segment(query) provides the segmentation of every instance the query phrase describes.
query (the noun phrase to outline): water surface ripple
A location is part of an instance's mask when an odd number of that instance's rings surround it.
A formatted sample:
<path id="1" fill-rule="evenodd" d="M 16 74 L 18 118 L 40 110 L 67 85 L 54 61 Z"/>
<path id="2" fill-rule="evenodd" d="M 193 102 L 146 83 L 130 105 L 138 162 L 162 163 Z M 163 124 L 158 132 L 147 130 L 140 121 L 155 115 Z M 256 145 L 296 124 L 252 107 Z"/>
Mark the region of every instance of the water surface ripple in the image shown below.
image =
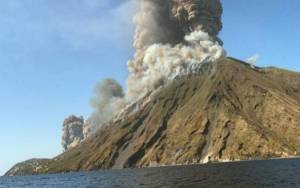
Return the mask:
<path id="1" fill-rule="evenodd" d="M 42 187 L 49 188 L 123 188 L 180 188 L 262 188 L 289 188 L 300 188 L 300 159 L 285 159 L 281 160 L 257 161 L 201 165 L 184 166 L 142 169 L 109 170 L 105 171 L 72 173 L 35 176 L 15 177 L 0 177 L 0 188 L 38 188 Z"/>

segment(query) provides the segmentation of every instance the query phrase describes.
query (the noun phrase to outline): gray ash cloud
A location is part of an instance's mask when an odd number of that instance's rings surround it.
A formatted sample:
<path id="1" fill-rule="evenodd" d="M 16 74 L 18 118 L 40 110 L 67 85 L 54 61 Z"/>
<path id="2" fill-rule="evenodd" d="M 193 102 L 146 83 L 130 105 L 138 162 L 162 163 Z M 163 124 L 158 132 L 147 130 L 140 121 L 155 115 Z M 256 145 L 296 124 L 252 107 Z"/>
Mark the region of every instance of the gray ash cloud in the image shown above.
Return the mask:
<path id="1" fill-rule="evenodd" d="M 212 62 L 227 55 L 222 46 L 222 41 L 217 37 L 222 28 L 222 23 L 221 19 L 223 10 L 220 0 L 140 0 L 131 2 L 137 3 L 138 8 L 134 18 L 135 29 L 134 42 L 135 53 L 134 58 L 128 61 L 128 69 L 127 90 L 124 92 L 121 86 L 114 79 L 107 79 L 99 83 L 96 88 L 96 95 L 92 100 L 92 104 L 94 111 L 84 124 L 82 130 L 84 139 L 91 135 L 109 121 L 127 106 L 142 98 L 146 95 L 156 90 L 176 77 L 194 72 L 204 63 Z"/>
<path id="2" fill-rule="evenodd" d="M 62 144 L 64 151 L 76 146 L 77 145 L 84 139 L 83 131 L 84 121 L 83 117 L 77 117 L 73 115 L 71 115 L 64 120 L 63 125 L 63 129 Z"/>

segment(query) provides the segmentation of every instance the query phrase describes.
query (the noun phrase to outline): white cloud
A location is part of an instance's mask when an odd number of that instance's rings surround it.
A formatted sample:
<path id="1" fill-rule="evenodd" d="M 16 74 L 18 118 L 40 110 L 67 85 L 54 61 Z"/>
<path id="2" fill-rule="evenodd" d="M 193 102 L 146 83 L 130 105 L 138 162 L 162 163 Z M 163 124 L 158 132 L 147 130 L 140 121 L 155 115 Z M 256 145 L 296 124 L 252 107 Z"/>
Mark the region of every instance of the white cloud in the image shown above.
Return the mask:
<path id="1" fill-rule="evenodd" d="M 246 62 L 252 65 L 253 66 L 255 66 L 257 62 L 260 58 L 260 55 L 258 54 L 255 55 L 247 59 Z"/>

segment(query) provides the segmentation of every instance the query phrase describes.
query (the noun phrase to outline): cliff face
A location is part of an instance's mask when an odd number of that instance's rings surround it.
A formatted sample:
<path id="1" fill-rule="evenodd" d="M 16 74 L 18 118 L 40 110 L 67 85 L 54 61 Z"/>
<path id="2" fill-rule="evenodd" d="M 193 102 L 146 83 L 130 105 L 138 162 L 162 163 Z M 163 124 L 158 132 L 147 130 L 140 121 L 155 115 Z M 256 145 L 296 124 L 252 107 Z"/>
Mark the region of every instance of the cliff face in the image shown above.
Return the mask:
<path id="1" fill-rule="evenodd" d="M 141 167 L 200 163 L 242 160 L 261 159 L 296 156 L 300 154 L 300 74 L 274 68 L 252 68 L 248 65 L 233 59 L 223 59 L 215 63 L 205 65 L 198 71 L 203 73 L 178 78 L 148 97 L 142 107 L 131 113 L 124 113 L 94 135 L 74 148 L 69 150 L 53 159 L 43 168 L 39 169 L 39 173 L 50 173 L 108 168 Z"/>

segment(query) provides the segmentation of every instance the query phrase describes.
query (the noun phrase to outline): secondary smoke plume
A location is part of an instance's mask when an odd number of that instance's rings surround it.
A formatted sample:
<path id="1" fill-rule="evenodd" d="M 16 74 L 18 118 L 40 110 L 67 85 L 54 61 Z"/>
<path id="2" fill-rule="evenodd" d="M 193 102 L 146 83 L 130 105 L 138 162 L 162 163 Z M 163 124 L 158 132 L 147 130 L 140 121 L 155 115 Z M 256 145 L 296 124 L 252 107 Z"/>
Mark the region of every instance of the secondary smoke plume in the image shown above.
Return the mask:
<path id="1" fill-rule="evenodd" d="M 121 86 L 115 81 L 111 79 L 105 80 L 98 85 L 96 91 L 96 96 L 92 101 L 92 106 L 96 109 L 85 123 L 83 130 L 85 138 L 91 134 L 105 123 L 110 120 L 117 114 L 127 105 L 154 91 L 168 82 L 178 75 L 184 75 L 197 72 L 202 63 L 217 61 L 216 60 L 226 55 L 222 46 L 222 42 L 217 36 L 222 28 L 221 15 L 222 17 L 222 6 L 220 0 L 139 0 L 138 3 L 139 8 L 134 19 L 136 27 L 134 39 L 134 47 L 136 51 L 134 58 L 128 62 L 128 66 L 129 76 L 127 82 L 127 90 L 124 96 Z"/>
<path id="2" fill-rule="evenodd" d="M 62 145 L 64 150 L 66 150 L 76 146 L 77 145 L 84 139 L 83 133 L 83 129 L 84 121 L 83 117 L 77 117 L 73 115 L 65 119 L 63 123 L 63 128 Z"/>
<path id="3" fill-rule="evenodd" d="M 122 88 L 118 82 L 113 79 L 109 78 L 104 80 L 97 84 L 95 88 L 95 94 L 96 94 L 91 100 L 91 104 L 92 106 L 95 110 L 85 123 L 83 130 L 83 133 L 85 137 L 87 137 L 91 134 L 99 127 L 104 123 L 110 120 L 120 109 L 124 107 L 123 96 L 124 98 L 124 93 Z"/>
<path id="4" fill-rule="evenodd" d="M 255 68 L 255 66 L 260 57 L 260 55 L 258 54 L 255 55 L 247 59 L 246 62 L 250 64 L 252 68 Z"/>

